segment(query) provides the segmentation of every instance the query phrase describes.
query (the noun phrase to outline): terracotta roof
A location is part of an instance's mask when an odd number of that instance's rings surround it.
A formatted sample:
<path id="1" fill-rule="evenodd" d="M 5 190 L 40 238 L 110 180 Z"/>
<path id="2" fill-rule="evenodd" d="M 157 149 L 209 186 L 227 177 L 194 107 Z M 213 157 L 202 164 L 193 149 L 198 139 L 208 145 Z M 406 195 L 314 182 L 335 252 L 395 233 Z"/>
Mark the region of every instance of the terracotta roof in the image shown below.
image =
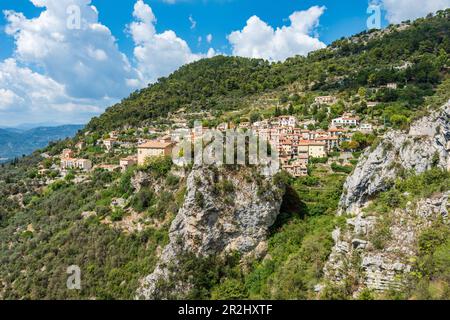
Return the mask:
<path id="1" fill-rule="evenodd" d="M 348 130 L 345 129 L 332 128 L 327 131 L 329 132 L 344 132 Z"/>
<path id="2" fill-rule="evenodd" d="M 171 142 L 152 141 L 150 141 L 148 142 L 140 145 L 139 144 L 138 148 L 143 149 L 165 149 L 173 145 L 173 143 Z"/>
<path id="3" fill-rule="evenodd" d="M 316 145 L 324 146 L 327 144 L 324 142 L 312 140 L 302 140 L 304 141 L 299 141 L 297 145 L 301 145 L 306 146 L 306 145 L 311 146 L 309 145 L 318 146 Z"/>
<path id="4" fill-rule="evenodd" d="M 340 138 L 336 137 L 332 137 L 326 136 L 328 137 L 319 137 L 314 140 L 320 141 L 323 140 L 337 140 Z"/>

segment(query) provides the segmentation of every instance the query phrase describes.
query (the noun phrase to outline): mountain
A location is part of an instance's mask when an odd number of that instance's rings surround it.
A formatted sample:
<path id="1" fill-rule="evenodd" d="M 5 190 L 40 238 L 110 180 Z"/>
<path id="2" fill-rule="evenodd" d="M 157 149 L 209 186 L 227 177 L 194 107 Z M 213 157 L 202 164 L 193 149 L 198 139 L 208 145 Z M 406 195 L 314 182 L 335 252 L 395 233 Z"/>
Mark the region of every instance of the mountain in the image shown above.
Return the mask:
<path id="1" fill-rule="evenodd" d="M 293 57 L 282 63 L 271 63 L 262 60 L 219 56 L 190 64 L 109 108 L 73 138 L 52 143 L 43 149 L 49 157 L 43 160 L 39 152 L 2 166 L 0 174 L 0 244 L 0 281 L 0 299 L 162 299 L 166 298 L 254 300 L 269 299 L 450 299 L 450 229 L 448 221 L 450 181 L 449 166 L 450 38 L 450 9 L 426 18 L 338 40 L 327 48 L 302 57 Z M 309 162 L 302 175 L 296 177 L 283 170 L 270 177 L 262 176 L 258 166 L 230 165 L 195 165 L 177 168 L 170 157 L 153 157 L 142 166 L 131 166 L 124 171 L 112 169 L 124 158 L 136 154 L 139 141 L 163 136 L 180 126 L 191 126 L 194 120 L 201 120 L 204 127 L 213 128 L 222 123 L 244 128 L 261 120 L 270 125 L 282 115 L 295 117 L 301 125 L 300 132 L 318 136 L 331 134 L 330 125 L 336 117 L 357 119 L 374 130 L 366 132 L 360 127 L 349 127 L 338 146 L 319 158 L 304 154 Z M 71 148 L 77 157 L 105 167 L 86 172 L 73 169 L 63 175 L 60 171 L 61 151 Z M 67 290 L 68 266 L 78 266 L 81 272 L 82 290 Z M 97 141 L 116 136 L 119 144 L 108 151 Z M 291 131 L 274 124 L 275 133 Z M 2 135 L 7 139 L 16 133 L 3 130 Z M 334 101 L 329 105 L 318 103 L 324 98 Z M 285 138 L 284 146 L 294 146 Z"/>
<path id="2" fill-rule="evenodd" d="M 64 126 L 50 127 L 39 127 L 27 130 L 11 128 L 0 129 L 0 161 L 4 161 L 25 155 L 31 154 L 35 150 L 46 147 L 49 142 L 73 137 L 79 130 L 83 129 L 84 126 L 80 125 L 62 125 Z"/>
<path id="3" fill-rule="evenodd" d="M 393 82 L 405 84 L 405 88 L 393 95 L 386 93 L 378 98 L 383 102 L 399 101 L 403 104 L 396 106 L 396 111 L 408 116 L 423 103 L 423 96 L 432 95 L 432 87 L 440 82 L 439 71 L 446 60 L 450 47 L 448 36 L 448 10 L 440 13 L 432 19 L 420 19 L 408 25 L 394 25 L 385 30 L 373 30 L 333 42 L 328 48 L 310 53 L 307 57 L 298 56 L 287 59 L 285 63 L 272 63 L 259 59 L 252 59 L 218 56 L 211 59 L 205 59 L 182 67 L 171 75 L 146 88 L 135 92 L 121 102 L 107 109 L 105 113 L 91 121 L 87 126 L 87 130 L 106 131 L 116 129 L 128 125 L 134 126 L 158 120 L 164 121 L 168 114 L 183 108 L 189 111 L 212 111 L 218 114 L 231 110 L 240 110 L 247 107 L 259 107 L 261 96 L 278 97 L 285 101 L 290 96 L 313 92 L 331 92 L 342 93 L 357 90 L 361 87 L 376 87 Z M 307 96 L 303 99 L 294 102 L 311 103 Z"/>
<path id="4" fill-rule="evenodd" d="M 23 131 L 31 130 L 32 129 L 42 127 L 55 127 L 62 126 L 66 125 L 64 123 L 60 123 L 49 121 L 45 122 L 31 123 L 21 123 L 17 125 L 0 127 L 0 129 L 16 130 Z"/>

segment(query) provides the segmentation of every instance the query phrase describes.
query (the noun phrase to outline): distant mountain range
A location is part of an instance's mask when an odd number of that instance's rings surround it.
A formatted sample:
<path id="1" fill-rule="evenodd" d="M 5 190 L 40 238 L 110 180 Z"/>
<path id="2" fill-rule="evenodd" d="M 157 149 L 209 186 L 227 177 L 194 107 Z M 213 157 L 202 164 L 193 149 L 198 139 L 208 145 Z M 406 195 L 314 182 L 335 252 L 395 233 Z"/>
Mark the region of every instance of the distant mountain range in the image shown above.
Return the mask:
<path id="1" fill-rule="evenodd" d="M 22 127 L 14 128 L 0 128 L 0 162 L 4 162 L 23 155 L 31 154 L 34 150 L 42 148 L 48 145 L 49 142 L 63 139 L 74 136 L 74 135 L 85 126 L 81 125 L 60 125 L 62 126 L 46 127 L 38 127 L 30 129 L 23 129 Z"/>

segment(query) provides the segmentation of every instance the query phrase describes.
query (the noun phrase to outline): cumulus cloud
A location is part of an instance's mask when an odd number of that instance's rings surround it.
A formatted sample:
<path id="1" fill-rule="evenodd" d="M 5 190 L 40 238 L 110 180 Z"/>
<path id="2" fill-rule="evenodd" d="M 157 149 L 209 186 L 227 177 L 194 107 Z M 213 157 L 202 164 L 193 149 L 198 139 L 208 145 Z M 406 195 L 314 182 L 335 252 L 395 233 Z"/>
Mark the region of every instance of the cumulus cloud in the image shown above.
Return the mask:
<path id="1" fill-rule="evenodd" d="M 19 103 L 22 99 L 16 94 L 12 91 L 8 89 L 6 89 L 0 88 L 0 111 L 3 110 L 8 110 L 14 106 L 14 105 Z"/>
<path id="2" fill-rule="evenodd" d="M 291 25 L 275 29 L 256 16 L 252 16 L 247 22 L 246 26 L 242 30 L 232 32 L 228 37 L 234 55 L 256 58 L 261 58 L 273 61 L 283 61 L 290 56 L 299 55 L 305 55 L 311 51 L 326 47 L 317 37 L 310 36 L 318 25 L 320 17 L 325 12 L 325 7 L 313 6 L 307 10 L 294 12 L 289 18 Z"/>
<path id="3" fill-rule="evenodd" d="M 134 21 L 127 27 L 136 45 L 134 52 L 135 62 L 132 66 L 128 59 L 118 48 L 116 40 L 107 27 L 98 22 L 98 10 L 91 4 L 91 0 L 30 0 L 35 6 L 44 9 L 37 18 L 26 18 L 23 13 L 12 11 L 4 11 L 7 24 L 5 30 L 15 41 L 14 57 L 0 62 L 0 124 L 19 122 L 55 121 L 60 122 L 84 122 L 127 95 L 132 91 L 171 73 L 182 65 L 204 57 L 210 57 L 216 54 L 212 48 L 206 54 L 193 54 L 186 42 L 170 30 L 162 33 L 157 33 L 155 27 L 157 20 L 151 8 L 141 0 L 135 2 L 133 15 Z M 79 16 L 72 15 L 79 12 Z"/>
<path id="4" fill-rule="evenodd" d="M 433 13 L 439 10 L 445 9 L 450 7 L 450 0 L 385 0 L 381 0 L 374 3 L 381 4 L 383 8 L 386 12 L 386 19 L 391 23 L 399 23 L 403 21 L 416 19 L 420 17 L 423 17 L 430 13 Z"/>
<path id="5" fill-rule="evenodd" d="M 212 41 L 213 39 L 213 38 L 212 34 L 208 34 L 206 37 L 206 40 L 209 45 Z"/>
<path id="6" fill-rule="evenodd" d="M 37 73 L 26 67 L 20 67 L 15 59 L 9 58 L 0 63 L 0 125 L 9 125 L 15 121 L 21 122 L 45 121 L 49 120 L 67 122 L 82 122 L 88 118 L 99 113 L 103 110 L 102 106 L 112 102 L 111 98 L 97 99 L 75 98 L 67 94 L 65 86 L 47 76 Z"/>
<path id="7" fill-rule="evenodd" d="M 48 76 L 56 81 L 65 85 L 68 94 L 77 97 L 101 98 L 108 96 L 119 98 L 130 91 L 128 79 L 136 79 L 137 75 L 129 63 L 125 55 L 120 52 L 115 39 L 108 28 L 98 22 L 98 11 L 90 4 L 92 0 L 31 0 L 34 5 L 46 9 L 36 18 L 28 19 L 23 14 L 12 11 L 4 11 L 7 22 L 6 33 L 14 37 L 16 46 L 15 55 L 20 62 L 37 66 L 43 70 Z M 71 16 L 68 8 L 73 7 L 78 8 L 79 16 L 79 28 L 68 28 L 68 20 Z"/>
<path id="8" fill-rule="evenodd" d="M 146 83 L 153 82 L 162 76 L 166 76 L 174 71 L 183 65 L 215 54 L 214 50 L 210 49 L 207 54 L 197 54 L 192 52 L 186 41 L 177 36 L 174 31 L 168 30 L 161 33 L 157 33 L 155 27 L 156 19 L 150 6 L 146 4 L 143 0 L 139 0 L 135 3 L 133 15 L 135 19 L 128 27 L 128 31 L 131 35 L 135 43 L 134 55 L 137 62 L 137 66 L 142 80 Z"/>

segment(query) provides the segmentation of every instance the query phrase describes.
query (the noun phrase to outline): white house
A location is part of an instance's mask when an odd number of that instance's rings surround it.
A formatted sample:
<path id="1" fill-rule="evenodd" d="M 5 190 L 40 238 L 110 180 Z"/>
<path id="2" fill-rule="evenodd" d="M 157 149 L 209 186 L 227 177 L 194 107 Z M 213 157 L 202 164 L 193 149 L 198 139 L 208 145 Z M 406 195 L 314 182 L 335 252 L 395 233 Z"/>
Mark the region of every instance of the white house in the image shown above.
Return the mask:
<path id="1" fill-rule="evenodd" d="M 61 169 L 65 170 L 70 169 L 78 169 L 86 171 L 90 171 L 92 168 L 92 163 L 90 160 L 84 159 L 64 158 L 62 159 L 61 160 Z"/>
<path id="2" fill-rule="evenodd" d="M 105 147 L 108 151 L 112 150 L 113 148 L 117 143 L 118 142 L 117 139 L 113 138 L 109 138 L 111 139 L 107 139 L 103 140 L 103 143 Z"/>
<path id="3" fill-rule="evenodd" d="M 375 107 L 380 104 L 380 102 L 374 101 L 369 101 L 365 104 L 367 104 L 367 107 L 371 108 Z"/>
<path id="4" fill-rule="evenodd" d="M 132 156 L 131 156 L 121 159 L 120 162 L 120 166 L 122 171 L 125 171 L 130 167 L 137 164 L 138 163 L 138 159 L 136 155 Z"/>
<path id="5" fill-rule="evenodd" d="M 332 122 L 332 126 L 335 127 L 341 127 L 358 126 L 359 122 L 359 118 L 357 117 L 338 117 L 340 118 L 333 119 Z"/>
<path id="6" fill-rule="evenodd" d="M 337 102 L 337 98 L 333 96 L 320 96 L 315 98 L 315 103 L 320 104 L 326 104 L 331 105 L 336 103 Z"/>
<path id="7" fill-rule="evenodd" d="M 372 132 L 373 130 L 373 128 L 372 124 L 366 123 L 362 123 L 359 128 L 361 131 L 366 132 Z"/>
<path id="8" fill-rule="evenodd" d="M 292 127 L 292 128 L 296 127 L 298 122 L 296 117 L 292 116 L 281 116 L 277 119 L 279 120 L 279 125 L 283 127 Z"/>
<path id="9" fill-rule="evenodd" d="M 385 86 L 389 89 L 391 89 L 396 90 L 398 87 L 397 83 L 389 83 Z"/>

